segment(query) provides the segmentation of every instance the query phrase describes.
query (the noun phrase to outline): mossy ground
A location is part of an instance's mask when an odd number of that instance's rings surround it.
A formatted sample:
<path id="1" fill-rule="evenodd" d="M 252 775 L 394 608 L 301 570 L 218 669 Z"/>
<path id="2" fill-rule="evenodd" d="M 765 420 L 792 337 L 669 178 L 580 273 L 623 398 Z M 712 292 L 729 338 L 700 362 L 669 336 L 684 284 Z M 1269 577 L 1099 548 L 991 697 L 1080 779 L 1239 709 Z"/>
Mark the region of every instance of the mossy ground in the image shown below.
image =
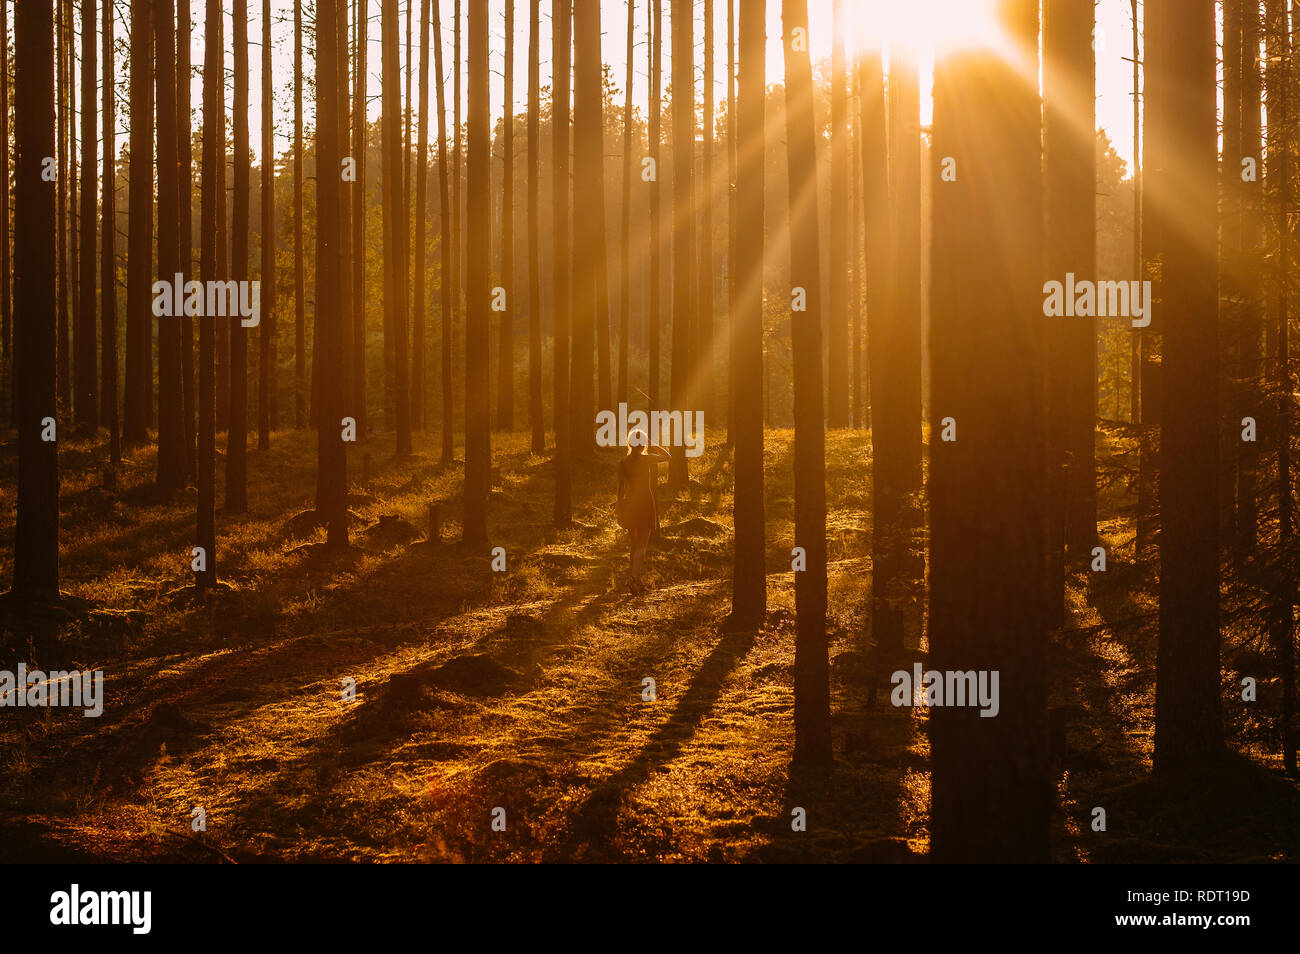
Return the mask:
<path id="1" fill-rule="evenodd" d="M 190 597 L 195 492 L 164 502 L 152 496 L 153 452 L 128 453 L 114 494 L 101 489 L 102 442 L 74 442 L 61 450 L 63 589 L 92 607 L 31 623 L 10 618 L 0 636 L 4 665 L 106 670 L 104 716 L 57 709 L 0 709 L 0 860 L 919 861 L 928 853 L 926 711 L 890 706 L 887 681 L 870 705 L 870 435 L 833 431 L 826 439 L 834 769 L 826 779 L 792 778 L 793 532 L 792 432 L 772 429 L 766 442 L 769 615 L 759 632 L 730 632 L 731 454 L 717 433 L 693 465 L 689 493 L 660 493 L 662 537 L 651 549 L 649 593 L 628 593 L 626 540 L 614 521 L 614 449 L 575 470 L 573 528 L 552 528 L 552 464 L 529 452 L 527 434 L 494 434 L 490 545 L 506 548 L 507 571 L 492 572 L 490 554 L 458 545 L 462 465 L 441 466 L 437 435 L 417 435 L 415 456 L 394 461 L 390 434 L 372 437 L 349 452 L 354 549 L 331 555 L 292 528 L 292 518 L 313 505 L 316 443 L 312 432 L 275 432 L 269 452 L 249 451 L 249 514 L 218 514 L 219 574 L 229 587 L 198 602 Z M 1193 781 L 1150 781 L 1156 626 L 1155 566 L 1133 563 L 1132 480 L 1107 481 L 1101 531 L 1110 556 L 1107 573 L 1071 575 L 1067 631 L 1053 635 L 1051 705 L 1081 707 L 1058 754 L 1059 794 L 1053 848 L 1057 861 L 1294 860 L 1300 856 L 1300 791 L 1280 773 L 1270 720 L 1232 701 L 1234 681 L 1249 668 L 1249 634 L 1225 634 L 1225 717 L 1237 758 Z M 11 444 L 0 461 L 0 579 L 11 576 L 16 464 Z M 1103 472 L 1132 471 L 1133 443 L 1118 429 L 1102 431 Z M 916 553 L 908 652 L 923 660 L 923 561 Z M 443 543 L 426 542 L 428 503 L 440 503 Z M 1107 832 L 1091 831 L 1092 807 L 1107 807 Z M 792 807 L 807 810 L 808 831 L 791 831 Z M 190 830 L 195 806 L 205 809 L 207 831 Z M 506 831 L 492 830 L 493 809 L 505 809 Z M 343 701 L 341 685 L 356 680 L 356 702 Z M 655 680 L 656 701 L 642 701 L 645 678 Z M 362 454 L 372 458 L 362 485 Z"/>

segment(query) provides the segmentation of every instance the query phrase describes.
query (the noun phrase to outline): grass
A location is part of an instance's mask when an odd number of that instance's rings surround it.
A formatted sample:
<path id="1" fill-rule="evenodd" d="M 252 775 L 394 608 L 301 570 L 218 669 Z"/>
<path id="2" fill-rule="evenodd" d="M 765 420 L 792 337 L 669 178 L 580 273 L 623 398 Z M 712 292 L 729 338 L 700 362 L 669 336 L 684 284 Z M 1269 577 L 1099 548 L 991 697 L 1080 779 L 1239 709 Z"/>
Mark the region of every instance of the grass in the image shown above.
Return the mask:
<path id="1" fill-rule="evenodd" d="M 719 434 L 712 434 L 685 494 L 660 493 L 662 537 L 651 549 L 648 594 L 628 595 L 626 541 L 614 518 L 616 450 L 604 450 L 574 473 L 574 527 L 553 529 L 551 462 L 529 453 L 527 433 L 494 435 L 489 545 L 506 549 L 507 571 L 491 571 L 491 554 L 459 546 L 461 464 L 440 466 L 438 435 L 418 434 L 413 458 L 393 460 L 390 434 L 375 435 L 349 452 L 354 549 L 332 556 L 310 546 L 324 531 L 295 532 L 293 516 L 312 507 L 316 442 L 311 432 L 275 432 L 269 452 L 249 451 L 249 514 L 218 514 L 218 573 L 229 587 L 199 603 L 188 598 L 195 493 L 164 502 L 152 497 L 153 452 L 141 449 L 125 461 L 115 496 L 99 489 L 102 443 L 63 446 L 62 571 L 65 591 L 94 607 L 66 619 L 0 630 L 1 664 L 106 670 L 104 716 L 54 709 L 6 709 L 0 721 L 0 860 L 351 861 L 917 861 L 926 858 L 929 783 L 925 710 L 889 706 L 887 685 L 869 705 L 870 439 L 864 432 L 831 432 L 827 437 L 830 624 L 835 771 L 819 782 L 791 778 L 793 623 L 792 432 L 769 430 L 765 449 L 769 617 L 758 633 L 726 633 L 731 567 L 731 457 Z M 1053 638 L 1051 705 L 1078 707 L 1060 756 L 1054 855 L 1061 861 L 1297 859 L 1300 855 L 1300 797 L 1269 751 L 1266 721 L 1228 714 L 1239 758 L 1213 788 L 1150 782 L 1155 633 L 1153 568 L 1132 561 L 1131 488 L 1115 481 L 1103 505 L 1108 573 L 1070 579 L 1070 624 Z M 11 444 L 0 458 L 0 575 L 10 576 L 16 465 Z M 918 571 L 908 625 L 909 649 L 922 659 L 923 585 Z M 1105 434 L 1100 450 L 1111 464 L 1133 456 L 1122 434 Z M 440 504 L 444 540 L 426 541 L 428 503 Z M 1090 830 L 1091 808 L 1108 806 L 1108 832 Z M 807 832 L 792 831 L 792 809 L 806 810 Z M 196 806 L 206 813 L 206 832 L 190 828 Z M 344 698 L 345 680 L 355 680 L 355 702 Z"/>

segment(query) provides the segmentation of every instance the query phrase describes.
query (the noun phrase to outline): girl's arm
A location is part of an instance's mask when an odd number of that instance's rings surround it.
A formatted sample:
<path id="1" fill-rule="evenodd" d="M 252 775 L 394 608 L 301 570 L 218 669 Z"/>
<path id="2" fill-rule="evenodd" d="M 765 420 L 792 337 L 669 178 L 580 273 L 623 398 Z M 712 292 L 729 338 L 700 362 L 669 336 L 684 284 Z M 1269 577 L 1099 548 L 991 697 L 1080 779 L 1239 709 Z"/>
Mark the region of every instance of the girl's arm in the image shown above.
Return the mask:
<path id="1" fill-rule="evenodd" d="M 657 445 L 651 445 L 647 450 L 647 455 L 658 460 L 669 460 L 671 456 L 667 450 Z"/>

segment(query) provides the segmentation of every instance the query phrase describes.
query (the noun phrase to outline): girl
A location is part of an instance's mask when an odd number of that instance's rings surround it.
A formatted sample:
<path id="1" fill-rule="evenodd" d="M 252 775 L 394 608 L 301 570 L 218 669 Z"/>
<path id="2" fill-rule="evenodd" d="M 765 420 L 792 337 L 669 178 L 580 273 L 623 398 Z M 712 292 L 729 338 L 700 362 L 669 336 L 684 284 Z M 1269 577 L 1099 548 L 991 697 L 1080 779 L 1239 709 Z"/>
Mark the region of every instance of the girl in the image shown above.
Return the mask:
<path id="1" fill-rule="evenodd" d="M 657 510 L 654 493 L 658 461 L 667 461 L 670 456 L 666 450 L 656 445 L 649 445 L 648 435 L 643 431 L 637 430 L 628 435 L 628 452 L 618 466 L 618 519 L 620 526 L 629 531 L 631 540 L 631 587 L 634 592 L 643 591 L 641 572 L 649 540 L 658 534 Z"/>

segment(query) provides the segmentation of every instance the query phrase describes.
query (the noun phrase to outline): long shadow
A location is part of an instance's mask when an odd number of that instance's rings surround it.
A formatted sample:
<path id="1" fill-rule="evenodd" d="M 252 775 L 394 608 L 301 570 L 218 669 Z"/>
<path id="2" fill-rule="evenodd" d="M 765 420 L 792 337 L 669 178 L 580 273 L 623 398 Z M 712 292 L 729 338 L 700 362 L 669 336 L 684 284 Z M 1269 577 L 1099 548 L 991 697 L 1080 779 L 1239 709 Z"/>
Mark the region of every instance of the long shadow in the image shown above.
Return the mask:
<path id="1" fill-rule="evenodd" d="M 646 780 L 657 768 L 673 761 L 698 730 L 702 722 L 718 700 L 723 682 L 753 647 L 757 635 L 751 631 L 724 634 L 693 677 L 669 719 L 653 733 L 637 755 L 621 769 L 600 783 L 570 818 L 565 831 L 547 853 L 547 860 L 616 860 L 617 849 L 611 848 L 612 840 L 600 843 L 616 834 L 620 808 L 629 790 Z"/>

